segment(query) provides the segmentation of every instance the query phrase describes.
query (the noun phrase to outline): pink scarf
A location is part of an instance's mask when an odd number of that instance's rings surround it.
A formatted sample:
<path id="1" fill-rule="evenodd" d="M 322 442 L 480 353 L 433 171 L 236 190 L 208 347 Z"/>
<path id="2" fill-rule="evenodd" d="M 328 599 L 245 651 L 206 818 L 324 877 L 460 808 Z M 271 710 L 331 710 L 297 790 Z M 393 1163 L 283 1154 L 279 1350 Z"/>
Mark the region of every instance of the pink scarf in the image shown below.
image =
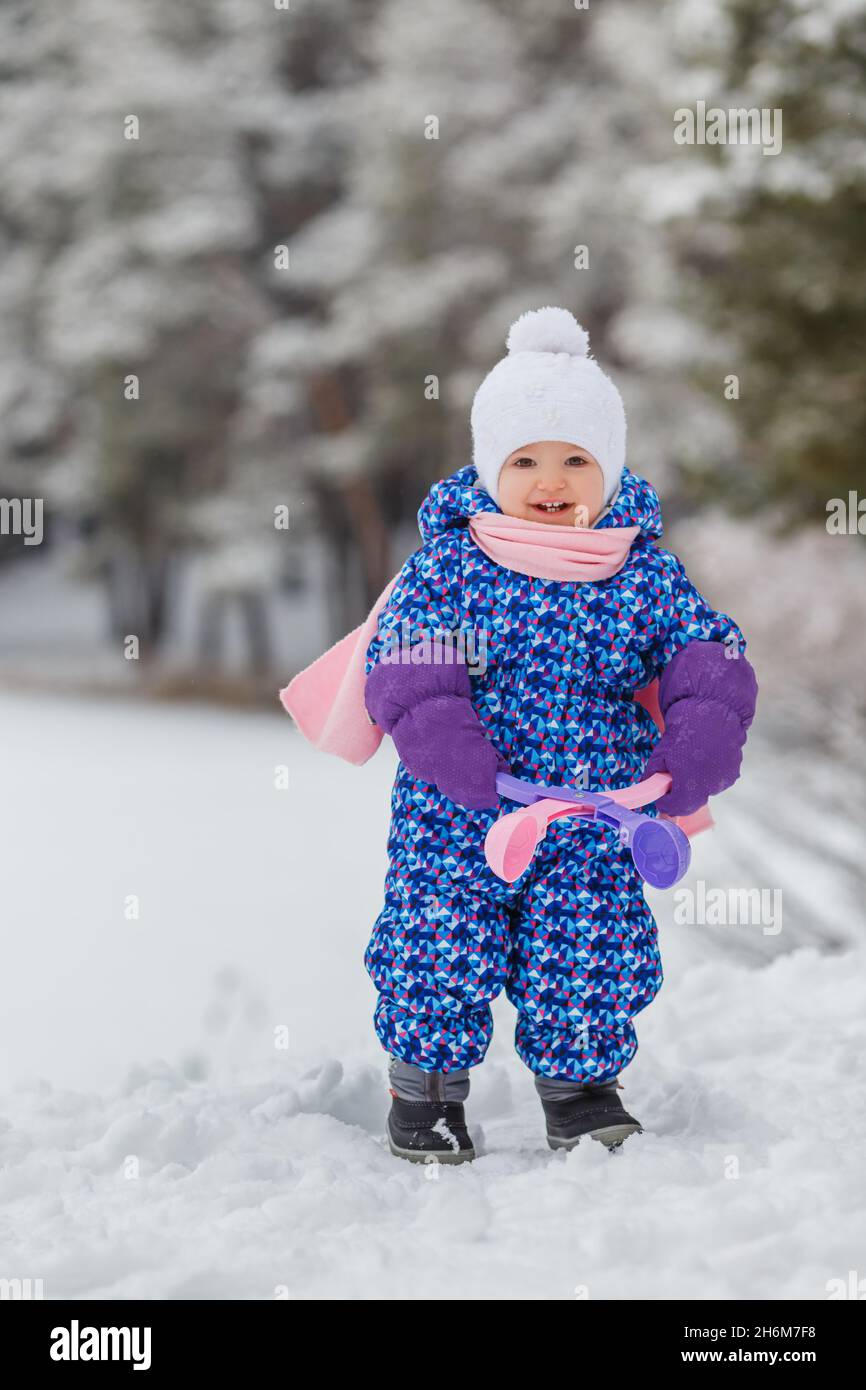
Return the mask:
<path id="1" fill-rule="evenodd" d="M 554 524 L 523 520 L 506 514 L 483 512 L 469 518 L 469 529 L 477 545 L 494 561 L 504 567 L 529 576 L 558 581 L 596 581 L 609 578 L 621 568 L 640 529 L 636 526 L 599 529 L 558 526 Z"/>
<path id="2" fill-rule="evenodd" d="M 394 576 L 379 595 L 366 619 L 291 680 L 279 693 L 281 702 L 307 740 L 322 751 L 332 753 L 355 765 L 363 765 L 379 747 L 384 733 L 369 719 L 364 700 L 366 651 L 377 632 L 378 615 L 385 606 L 398 575 Z M 504 568 L 533 577 L 576 582 L 605 580 L 623 566 L 640 527 L 581 528 L 524 520 L 496 512 L 481 512 L 469 518 L 470 533 L 481 550 Z M 634 696 L 647 709 L 660 729 L 664 728 L 655 681 Z M 688 835 L 712 824 L 707 807 L 690 816 L 675 818 Z"/>

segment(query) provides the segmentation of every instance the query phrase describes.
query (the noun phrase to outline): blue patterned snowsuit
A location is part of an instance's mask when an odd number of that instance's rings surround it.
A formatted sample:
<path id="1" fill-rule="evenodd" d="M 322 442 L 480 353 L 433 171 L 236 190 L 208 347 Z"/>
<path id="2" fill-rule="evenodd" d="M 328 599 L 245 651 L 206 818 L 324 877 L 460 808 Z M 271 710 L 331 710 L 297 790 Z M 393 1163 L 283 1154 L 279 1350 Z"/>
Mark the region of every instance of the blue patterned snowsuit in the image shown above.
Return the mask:
<path id="1" fill-rule="evenodd" d="M 515 1048 L 532 1072 L 577 1081 L 610 1079 L 626 1066 L 638 1048 L 633 1018 L 655 998 L 663 979 L 656 927 L 628 850 L 619 847 L 613 830 L 569 817 L 554 822 L 522 877 L 507 885 L 488 869 L 482 844 L 490 824 L 517 804 L 503 799 L 499 809 L 466 810 L 400 764 L 393 787 L 384 903 L 365 953 L 365 965 L 379 993 L 373 1024 L 385 1050 L 425 1070 L 447 1072 L 481 1063 L 493 1032 L 490 1003 L 503 989 L 517 1011 Z M 659 733 L 650 715 L 632 699 L 690 641 L 735 638 L 742 652 L 745 639 L 730 617 L 713 611 L 690 583 L 678 558 L 652 543 L 662 533 L 658 496 L 646 482 L 625 469 L 620 495 L 598 527 L 639 525 L 640 532 L 622 569 L 606 581 L 578 583 L 538 579 L 502 567 L 478 548 L 467 527 L 470 514 L 499 510 L 469 465 L 433 486 L 417 516 L 423 544 L 403 565 L 367 653 L 366 672 L 373 670 L 387 634 L 422 636 L 460 629 L 486 633 L 486 670 L 471 675 L 473 705 L 486 732 L 518 777 L 552 783 L 575 782 L 584 767 L 587 789 L 619 788 L 639 779 Z"/>

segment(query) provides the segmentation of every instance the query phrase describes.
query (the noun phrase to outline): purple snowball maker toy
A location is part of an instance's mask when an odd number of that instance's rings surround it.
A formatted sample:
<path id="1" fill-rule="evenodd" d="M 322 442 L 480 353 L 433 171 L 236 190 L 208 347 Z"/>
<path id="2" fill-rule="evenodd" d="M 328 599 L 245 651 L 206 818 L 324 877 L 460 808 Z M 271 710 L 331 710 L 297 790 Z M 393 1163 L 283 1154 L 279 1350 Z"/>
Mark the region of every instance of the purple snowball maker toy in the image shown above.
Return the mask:
<path id="1" fill-rule="evenodd" d="M 553 820 L 571 815 L 605 824 L 616 829 L 620 845 L 629 846 L 635 866 L 643 879 L 652 886 L 660 889 L 672 887 L 684 876 L 690 864 L 690 844 L 684 832 L 669 819 L 657 819 L 640 813 L 636 808 L 646 805 L 665 795 L 672 785 L 669 774 L 659 773 L 627 788 L 606 793 L 590 793 L 571 786 L 535 784 L 501 771 L 496 777 L 496 787 L 500 795 L 523 804 L 525 809 L 504 815 L 490 828 L 485 839 L 485 856 L 492 871 L 505 882 L 513 882 L 526 870 L 537 847 Z"/>

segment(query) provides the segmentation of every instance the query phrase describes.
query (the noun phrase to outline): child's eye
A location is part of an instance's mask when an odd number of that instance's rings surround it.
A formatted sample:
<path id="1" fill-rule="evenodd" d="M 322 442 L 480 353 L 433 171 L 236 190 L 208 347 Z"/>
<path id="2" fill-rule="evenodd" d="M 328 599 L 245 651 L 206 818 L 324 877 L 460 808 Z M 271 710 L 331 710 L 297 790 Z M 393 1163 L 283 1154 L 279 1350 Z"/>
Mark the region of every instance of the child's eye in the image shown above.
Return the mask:
<path id="1" fill-rule="evenodd" d="M 527 456 L 522 457 L 512 461 L 515 466 L 522 466 L 524 463 L 534 467 L 535 462 L 533 459 Z"/>
<path id="2" fill-rule="evenodd" d="M 587 460 L 579 456 L 572 456 L 566 460 L 566 464 L 574 464 L 580 466 L 587 464 Z"/>

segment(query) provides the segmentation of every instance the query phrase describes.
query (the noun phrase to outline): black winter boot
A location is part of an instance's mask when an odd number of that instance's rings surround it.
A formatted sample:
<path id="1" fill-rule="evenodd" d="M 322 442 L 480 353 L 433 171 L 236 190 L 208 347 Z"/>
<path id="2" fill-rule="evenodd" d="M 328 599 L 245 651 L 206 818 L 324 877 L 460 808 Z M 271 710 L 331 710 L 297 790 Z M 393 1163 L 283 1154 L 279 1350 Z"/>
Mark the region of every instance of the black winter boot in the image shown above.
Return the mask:
<path id="1" fill-rule="evenodd" d="M 387 1123 L 387 1136 L 392 1154 L 416 1162 L 460 1163 L 476 1158 L 474 1148 L 466 1127 L 463 1102 L 468 1094 L 470 1085 L 469 1071 L 465 1069 L 448 1073 L 427 1071 L 389 1055 L 390 1092 L 392 1104 Z"/>
<path id="2" fill-rule="evenodd" d="M 391 1154 L 416 1162 L 435 1162 L 453 1164 L 474 1160 L 475 1153 L 465 1122 L 463 1103 L 450 1101 L 406 1101 L 392 1092 L 392 1101 L 387 1123 L 387 1133 Z"/>
<path id="3" fill-rule="evenodd" d="M 536 1077 L 536 1087 L 539 1091 L 546 1120 L 548 1145 L 553 1149 L 572 1149 L 586 1135 L 603 1143 L 610 1149 L 618 1148 L 626 1137 L 635 1132 L 643 1132 L 640 1123 L 625 1110 L 618 1094 L 621 1084 L 616 1078 L 606 1083 L 575 1083 L 573 1093 L 556 1099 L 544 1094 L 544 1084 L 547 1079 Z M 548 1085 L 548 1092 L 555 1090 Z"/>

